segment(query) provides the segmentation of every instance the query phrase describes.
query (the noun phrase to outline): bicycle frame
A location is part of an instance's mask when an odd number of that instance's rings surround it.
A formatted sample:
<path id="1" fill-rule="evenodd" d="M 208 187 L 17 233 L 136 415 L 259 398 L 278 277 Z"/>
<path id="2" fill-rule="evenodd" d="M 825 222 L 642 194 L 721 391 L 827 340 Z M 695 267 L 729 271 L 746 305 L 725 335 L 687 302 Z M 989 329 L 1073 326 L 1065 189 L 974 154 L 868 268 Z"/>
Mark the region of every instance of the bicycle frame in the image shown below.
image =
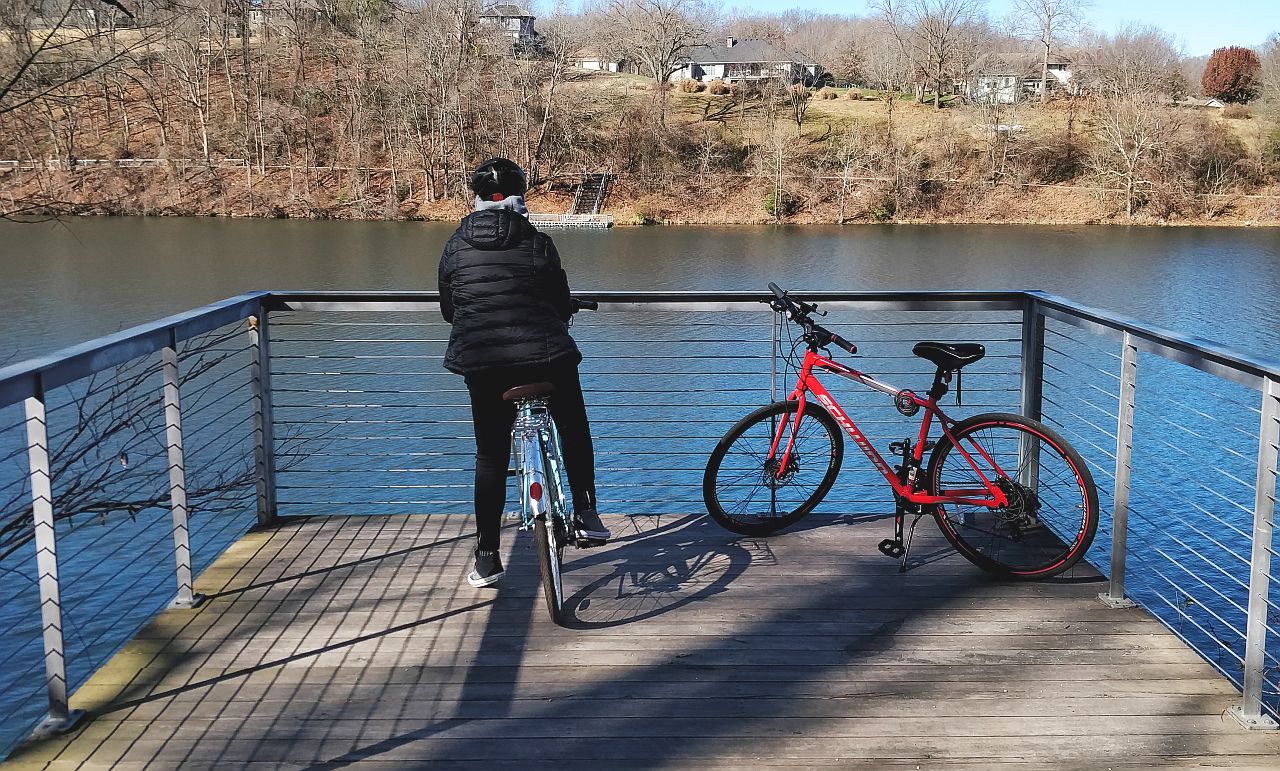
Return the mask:
<path id="1" fill-rule="evenodd" d="M 951 503 L 996 507 L 1008 505 L 1008 499 L 1004 492 L 990 480 L 968 452 L 955 440 L 949 428 L 956 423 L 946 415 L 933 396 L 923 398 L 910 391 L 896 388 L 871 376 L 821 355 L 812 349 L 806 352 L 794 389 L 787 398 L 798 402 L 794 419 L 790 422 L 791 429 L 775 473 L 778 479 L 785 473 L 809 394 L 833 417 L 885 478 L 899 497 L 906 502 L 923 506 Z M 893 398 L 910 398 L 923 412 L 917 440 L 914 444 L 912 462 L 908 463 L 907 479 L 903 480 L 871 444 L 862 432 L 816 377 L 815 370 L 828 372 L 859 383 Z M 930 495 L 918 489 L 918 472 L 921 466 L 925 443 L 935 416 L 943 433 L 973 469 L 983 484 L 981 488 L 947 490 L 938 495 Z M 789 422 L 783 420 L 777 427 L 769 452 L 769 459 L 775 458 Z M 983 448 L 975 444 L 975 449 L 998 475 L 1008 476 Z"/>

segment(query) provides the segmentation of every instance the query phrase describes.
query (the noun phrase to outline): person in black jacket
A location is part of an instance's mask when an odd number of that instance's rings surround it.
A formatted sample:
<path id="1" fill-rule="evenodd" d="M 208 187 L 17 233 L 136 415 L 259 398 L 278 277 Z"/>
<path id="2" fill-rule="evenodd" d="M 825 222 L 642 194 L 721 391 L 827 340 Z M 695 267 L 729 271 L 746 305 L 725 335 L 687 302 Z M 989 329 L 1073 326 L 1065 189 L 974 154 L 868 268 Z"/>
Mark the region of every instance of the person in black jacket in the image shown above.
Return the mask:
<path id="1" fill-rule="evenodd" d="M 474 569 L 467 578 L 473 586 L 489 586 L 505 575 L 498 551 L 515 405 L 502 399 L 502 394 L 514 386 L 547 381 L 556 387 L 550 398 L 550 411 L 559 431 L 579 533 L 594 543 L 603 543 L 610 535 L 596 511 L 593 447 L 577 368 L 583 357 L 567 329 L 575 308 L 553 239 L 535 229 L 527 220 L 523 197 L 527 187 L 523 169 L 509 160 L 497 158 L 482 163 L 471 176 L 476 210 L 465 217 L 445 246 L 439 266 L 440 307 L 444 319 L 453 324 L 443 366 L 464 377 L 470 395 L 477 448 L 474 501 L 477 531 Z"/>

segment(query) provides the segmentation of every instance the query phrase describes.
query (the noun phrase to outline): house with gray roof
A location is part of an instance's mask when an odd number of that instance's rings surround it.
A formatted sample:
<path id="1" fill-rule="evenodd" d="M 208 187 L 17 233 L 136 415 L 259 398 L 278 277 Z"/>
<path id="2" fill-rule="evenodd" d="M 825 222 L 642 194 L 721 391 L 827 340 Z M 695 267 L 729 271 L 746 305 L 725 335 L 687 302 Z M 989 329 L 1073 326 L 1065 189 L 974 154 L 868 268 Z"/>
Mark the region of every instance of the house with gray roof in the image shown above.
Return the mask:
<path id="1" fill-rule="evenodd" d="M 495 4 L 487 7 L 478 15 L 482 24 L 510 38 L 513 43 L 519 46 L 528 46 L 536 41 L 538 34 L 534 29 L 535 16 L 521 6 L 513 4 Z"/>
<path id="2" fill-rule="evenodd" d="M 790 51 L 761 39 L 739 39 L 730 37 L 722 44 L 695 46 L 690 49 L 681 68 L 675 71 L 670 78 L 672 82 L 688 79 L 703 81 L 720 79 L 728 83 L 777 79 L 790 83 L 816 84 L 825 73 L 818 63 L 806 55 Z"/>

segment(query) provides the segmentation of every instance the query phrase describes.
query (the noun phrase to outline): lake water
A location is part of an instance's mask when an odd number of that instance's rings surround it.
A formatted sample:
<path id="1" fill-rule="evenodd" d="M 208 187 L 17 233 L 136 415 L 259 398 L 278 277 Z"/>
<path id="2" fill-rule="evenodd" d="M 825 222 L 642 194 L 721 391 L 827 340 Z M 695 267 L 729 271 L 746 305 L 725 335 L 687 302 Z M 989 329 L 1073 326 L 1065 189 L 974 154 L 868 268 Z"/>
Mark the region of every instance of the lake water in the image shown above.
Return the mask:
<path id="1" fill-rule="evenodd" d="M 762 290 L 770 280 L 793 290 L 1039 289 L 1271 359 L 1280 359 L 1280 231 L 1263 229 L 1082 227 L 852 226 L 795 228 L 685 227 L 554 233 L 575 290 Z M 0 222 L 0 365 L 17 361 L 250 290 L 434 290 L 439 255 L 451 224 L 118 218 L 23 224 Z M 1146 439 L 1135 450 L 1132 590 L 1190 639 L 1218 638 L 1213 619 L 1179 622 L 1190 610 L 1231 615 L 1236 611 L 1168 589 L 1179 570 L 1148 557 L 1190 545 L 1207 564 L 1237 564 L 1246 551 L 1257 420 L 1255 395 L 1143 355 L 1138 433 Z M 89 515 L 59 526 L 59 546 L 70 681 L 78 685 L 173 595 L 168 511 L 157 505 L 131 519 L 115 512 L 108 528 Z M 42 712 L 38 602 L 28 547 L 0 560 L 0 624 L 7 630 L 0 651 L 0 749 L 22 735 Z M 188 450 L 192 489 L 204 459 L 247 456 L 245 402 L 227 396 L 246 390 L 245 362 L 233 356 L 220 365 L 239 392 L 212 392 L 208 405 L 184 391 L 184 425 L 189 437 L 216 434 L 219 440 Z M 1045 397 L 1091 417 L 1095 424 L 1068 438 L 1091 460 L 1109 512 L 1108 433 L 1115 427 L 1111 380 L 1094 392 L 1062 375 Z M 112 448 L 89 457 L 92 463 L 127 468 L 124 481 L 163 496 L 166 466 L 162 427 L 132 427 L 129 455 Z M 235 498 L 216 512 L 196 506 L 191 541 L 197 573 L 253 522 L 251 498 Z M 26 474 L 17 407 L 0 410 L 0 505 Z M 328 463 L 352 464 L 345 439 L 333 454 L 314 453 L 293 469 L 293 479 L 367 482 L 386 470 L 334 472 Z M 630 439 L 609 437 L 624 421 L 610 418 L 634 411 L 601 395 L 591 405 L 603 464 L 627 455 Z M 1198 434 L 1225 430 L 1240 438 L 1237 446 L 1199 458 L 1186 453 Z M 1152 489 L 1208 506 L 1170 527 L 1166 500 L 1152 500 Z M 575 328 L 588 345 L 605 345 L 614 333 L 603 313 Z M 696 505 L 702 446 L 691 446 L 688 493 L 681 505 Z M 714 406 L 717 420 L 731 421 L 746 410 L 729 394 Z M 684 412 L 678 400 L 663 408 L 666 419 L 697 421 L 705 401 Z M 1187 457 L 1227 475 L 1203 479 L 1185 473 Z M 1064 369 L 1072 369 L 1073 343 L 1054 338 Z M 1090 557 L 1104 564 L 1110 535 L 1102 529 Z M 297 491 L 285 491 L 303 512 L 323 509 Z M 892 505 L 862 496 L 862 511 L 888 513 Z M 412 447 L 418 436 L 389 437 L 392 453 Z M 327 336 L 319 349 L 294 346 L 293 354 L 332 354 Z M 287 313 L 276 333 L 306 338 L 308 327 L 287 328 Z M 681 332 L 650 327 L 638 333 L 679 340 Z M 366 418 L 363 404 L 327 417 Z M 291 397 L 281 393 L 276 420 L 285 422 Z M 52 428 L 75 426 L 63 413 L 50 413 Z M 867 357 L 905 352 L 867 344 Z M 288 340 L 273 351 L 288 370 Z M 602 500 L 613 494 L 602 467 Z M 846 467 L 865 465 L 848 450 Z M 725 426 L 708 425 L 712 443 Z M 372 353 L 404 353 L 396 344 Z M 1119 346 L 1107 342 L 1103 353 L 1113 357 Z M 851 489 L 861 479 L 846 470 Z M 983 365 L 998 366 L 996 350 Z M 400 408 L 409 416 L 417 401 Z"/>
<path id="2" fill-rule="evenodd" d="M 1040 289 L 1189 334 L 1207 337 L 1258 354 L 1280 359 L 1280 229 L 871 225 L 838 227 L 670 227 L 558 232 L 554 235 L 575 290 L 763 290 L 769 280 L 793 289 L 953 289 L 957 290 Z M 77 218 L 54 223 L 0 223 L 0 361 L 24 358 L 252 289 L 434 290 L 439 254 L 453 227 L 442 223 L 116 218 Z"/>

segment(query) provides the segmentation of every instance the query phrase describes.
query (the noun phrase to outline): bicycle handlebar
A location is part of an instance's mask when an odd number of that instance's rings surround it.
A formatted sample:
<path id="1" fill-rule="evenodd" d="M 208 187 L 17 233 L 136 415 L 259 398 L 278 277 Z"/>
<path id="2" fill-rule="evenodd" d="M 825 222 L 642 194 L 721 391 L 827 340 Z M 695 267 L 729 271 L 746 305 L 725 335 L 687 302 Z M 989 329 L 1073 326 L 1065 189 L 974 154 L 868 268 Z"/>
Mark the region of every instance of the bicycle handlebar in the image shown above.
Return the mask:
<path id="1" fill-rule="evenodd" d="M 573 312 L 578 312 L 584 310 L 596 311 L 599 307 L 599 303 L 597 301 L 575 298 L 571 298 L 573 307 Z"/>
<path id="2" fill-rule="evenodd" d="M 770 282 L 767 286 L 776 299 L 769 303 L 778 312 L 786 311 L 793 322 L 804 328 L 806 337 L 815 348 L 821 348 L 834 344 L 853 355 L 857 353 L 856 345 L 816 323 L 810 315 L 819 310 L 817 305 L 794 299 L 774 283 Z"/>

